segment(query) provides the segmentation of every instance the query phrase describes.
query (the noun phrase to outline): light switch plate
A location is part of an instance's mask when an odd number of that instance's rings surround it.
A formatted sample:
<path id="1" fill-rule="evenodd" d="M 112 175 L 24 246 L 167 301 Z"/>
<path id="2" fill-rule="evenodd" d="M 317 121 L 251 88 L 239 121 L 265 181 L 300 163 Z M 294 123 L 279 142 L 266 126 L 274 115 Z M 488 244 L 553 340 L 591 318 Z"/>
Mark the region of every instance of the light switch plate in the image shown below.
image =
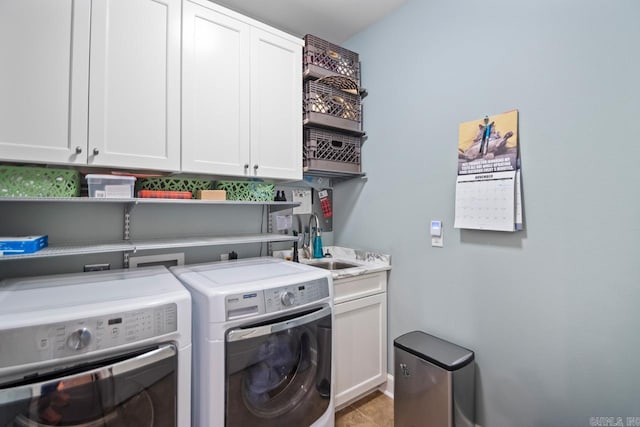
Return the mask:
<path id="1" fill-rule="evenodd" d="M 432 247 L 443 247 L 443 229 L 441 221 L 432 220 L 430 227 L 430 233 L 431 237 Z"/>
<path id="2" fill-rule="evenodd" d="M 430 232 L 431 236 L 441 236 L 442 228 L 442 221 L 432 220 L 431 223 L 430 228 Z"/>

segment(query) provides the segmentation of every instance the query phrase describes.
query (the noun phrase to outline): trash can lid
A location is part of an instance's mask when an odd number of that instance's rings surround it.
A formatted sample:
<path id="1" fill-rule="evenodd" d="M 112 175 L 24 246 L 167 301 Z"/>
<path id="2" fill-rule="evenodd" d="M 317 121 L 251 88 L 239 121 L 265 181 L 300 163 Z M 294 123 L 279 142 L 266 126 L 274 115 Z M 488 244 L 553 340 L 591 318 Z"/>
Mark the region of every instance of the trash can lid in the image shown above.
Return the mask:
<path id="1" fill-rule="evenodd" d="M 462 347 L 447 341 L 425 333 L 421 331 L 415 331 L 404 334 L 394 340 L 394 346 L 432 363 L 446 370 L 451 371 L 457 370 L 462 368 L 470 363 L 474 360 L 474 352 Z"/>

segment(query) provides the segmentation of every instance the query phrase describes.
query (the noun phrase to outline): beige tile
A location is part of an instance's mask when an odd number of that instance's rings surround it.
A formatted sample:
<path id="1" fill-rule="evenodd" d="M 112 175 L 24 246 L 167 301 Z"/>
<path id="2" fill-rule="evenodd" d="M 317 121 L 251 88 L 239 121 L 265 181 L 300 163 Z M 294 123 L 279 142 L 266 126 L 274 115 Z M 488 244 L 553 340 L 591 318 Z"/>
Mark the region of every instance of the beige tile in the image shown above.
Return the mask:
<path id="1" fill-rule="evenodd" d="M 379 391 L 375 391 L 371 393 L 357 401 L 352 403 L 351 406 L 357 409 L 367 406 L 376 406 L 388 404 L 392 406 L 393 401 L 385 395 Z"/>
<path id="2" fill-rule="evenodd" d="M 340 417 L 344 417 L 347 414 L 355 410 L 356 409 L 351 406 L 347 406 L 336 412 L 335 416 L 336 422 Z"/>
<path id="3" fill-rule="evenodd" d="M 382 427 L 393 427 L 393 400 L 380 392 L 376 392 L 353 404 L 354 407 L 368 418 L 374 420 L 377 426 Z"/>
<path id="4" fill-rule="evenodd" d="M 348 407 L 341 411 L 336 414 L 335 425 L 337 427 L 375 427 L 376 425 L 373 420 L 372 420 L 356 409 L 350 408 L 352 407 Z"/>
<path id="5" fill-rule="evenodd" d="M 356 426 L 379 427 L 393 427 L 393 400 L 381 393 L 376 391 L 340 411 L 336 415 L 336 427 L 352 427 Z"/>

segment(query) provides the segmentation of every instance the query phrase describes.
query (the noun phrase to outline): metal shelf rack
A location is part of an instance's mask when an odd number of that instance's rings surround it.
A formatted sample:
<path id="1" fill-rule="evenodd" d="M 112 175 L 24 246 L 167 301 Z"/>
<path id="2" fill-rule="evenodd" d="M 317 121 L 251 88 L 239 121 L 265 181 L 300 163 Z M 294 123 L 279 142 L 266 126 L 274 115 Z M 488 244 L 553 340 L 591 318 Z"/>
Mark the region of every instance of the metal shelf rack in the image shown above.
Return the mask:
<path id="1" fill-rule="evenodd" d="M 124 252 L 124 265 L 128 268 L 128 259 L 130 254 L 145 250 L 228 245 L 236 244 L 296 241 L 296 237 L 288 235 L 269 233 L 233 235 L 223 236 L 205 236 L 163 239 L 131 240 L 131 216 L 133 208 L 138 205 L 152 204 L 177 205 L 245 206 L 267 206 L 273 211 L 297 207 L 300 203 L 288 202 L 222 201 L 165 199 L 105 199 L 81 197 L 75 198 L 38 198 L 34 197 L 24 198 L 0 198 L 0 203 L 59 203 L 124 204 L 124 232 L 122 241 L 108 243 L 86 244 L 67 244 L 53 245 L 31 254 L 13 255 L 0 256 L 0 262 L 5 261 L 101 253 Z"/>

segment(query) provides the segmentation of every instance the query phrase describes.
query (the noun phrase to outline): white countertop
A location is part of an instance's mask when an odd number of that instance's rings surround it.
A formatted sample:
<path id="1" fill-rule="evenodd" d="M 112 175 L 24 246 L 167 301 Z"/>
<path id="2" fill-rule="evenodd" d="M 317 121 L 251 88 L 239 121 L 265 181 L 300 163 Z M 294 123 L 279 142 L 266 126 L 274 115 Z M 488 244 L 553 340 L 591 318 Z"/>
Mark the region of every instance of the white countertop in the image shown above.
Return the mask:
<path id="1" fill-rule="evenodd" d="M 334 280 L 385 271 L 391 270 L 391 256 L 374 252 L 334 246 L 329 246 L 324 248 L 325 253 L 329 252 L 332 256 L 323 258 L 312 259 L 300 258 L 301 263 L 312 265 L 316 263 L 328 262 L 333 261 L 342 262 L 357 265 L 353 267 L 336 270 L 331 271 Z"/>

